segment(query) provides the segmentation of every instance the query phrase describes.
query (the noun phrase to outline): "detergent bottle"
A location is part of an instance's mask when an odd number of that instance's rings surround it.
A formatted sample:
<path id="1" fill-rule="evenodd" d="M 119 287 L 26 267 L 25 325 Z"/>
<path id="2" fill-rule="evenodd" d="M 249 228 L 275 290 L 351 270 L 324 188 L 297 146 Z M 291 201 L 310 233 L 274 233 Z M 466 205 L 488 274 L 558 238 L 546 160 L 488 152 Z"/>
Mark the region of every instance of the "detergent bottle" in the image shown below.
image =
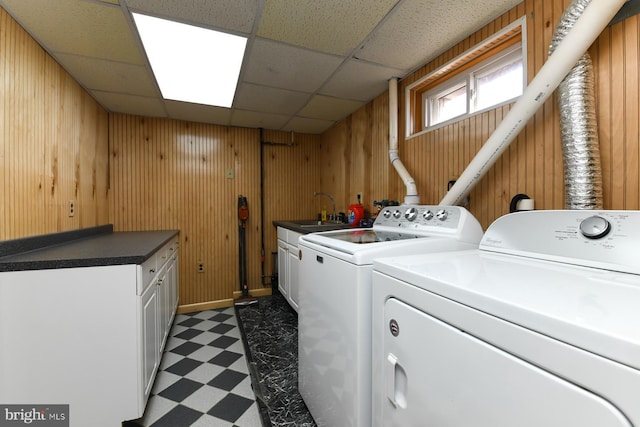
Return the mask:
<path id="1" fill-rule="evenodd" d="M 360 195 L 358 195 L 358 203 L 349 205 L 348 210 L 348 222 L 351 227 L 358 227 L 360 223 L 360 220 L 364 219 L 364 206 L 361 204 Z"/>

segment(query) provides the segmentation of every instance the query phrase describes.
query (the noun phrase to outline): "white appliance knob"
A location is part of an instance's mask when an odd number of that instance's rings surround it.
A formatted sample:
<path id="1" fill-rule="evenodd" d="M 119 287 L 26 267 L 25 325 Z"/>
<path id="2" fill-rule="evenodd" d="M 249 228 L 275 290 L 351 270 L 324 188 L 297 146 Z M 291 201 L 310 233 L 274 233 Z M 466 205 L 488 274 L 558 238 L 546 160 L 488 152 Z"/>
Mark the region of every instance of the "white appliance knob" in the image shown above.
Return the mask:
<path id="1" fill-rule="evenodd" d="M 401 215 L 401 214 L 400 210 L 395 210 L 393 213 L 393 217 L 397 219 L 399 219 Z"/>
<path id="2" fill-rule="evenodd" d="M 434 215 L 432 211 L 430 210 L 426 210 L 423 214 L 423 218 L 426 220 L 430 220 L 433 219 Z"/>
<path id="3" fill-rule="evenodd" d="M 405 218 L 409 221 L 414 221 L 417 217 L 418 213 L 416 208 L 414 207 L 410 207 L 412 208 L 407 209 L 405 213 Z"/>
<path id="4" fill-rule="evenodd" d="M 580 224 L 580 230 L 583 236 L 590 239 L 597 239 L 601 238 L 605 236 L 610 232 L 611 228 L 611 224 L 605 219 L 599 216 L 593 216 L 583 220 Z"/>
<path id="5" fill-rule="evenodd" d="M 384 218 L 388 218 L 387 219 L 391 216 L 391 210 L 385 210 L 383 213 Z"/>
<path id="6" fill-rule="evenodd" d="M 438 219 L 441 221 L 445 221 L 447 218 L 448 214 L 446 210 L 442 209 L 443 210 L 439 210 L 436 214 L 437 219 Z"/>

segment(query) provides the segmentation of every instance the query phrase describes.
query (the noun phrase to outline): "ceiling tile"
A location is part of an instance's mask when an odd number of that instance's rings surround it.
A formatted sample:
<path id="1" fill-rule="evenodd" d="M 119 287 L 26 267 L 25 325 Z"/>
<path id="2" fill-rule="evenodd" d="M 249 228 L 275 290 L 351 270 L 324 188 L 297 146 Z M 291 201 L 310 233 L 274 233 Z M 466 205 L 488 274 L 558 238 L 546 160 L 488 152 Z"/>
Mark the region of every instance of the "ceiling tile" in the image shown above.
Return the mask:
<path id="1" fill-rule="evenodd" d="M 351 59 L 324 85 L 320 91 L 321 94 L 337 97 L 363 101 L 368 101 L 374 98 L 381 93 L 388 89 L 388 80 L 394 77 L 400 78 L 406 74 L 406 71 L 382 66 L 353 59 Z"/>
<path id="2" fill-rule="evenodd" d="M 231 110 L 227 108 L 217 107 L 169 100 L 164 102 L 170 118 L 181 120 L 206 123 L 223 125 L 227 125 L 230 123 L 231 115 Z"/>
<path id="3" fill-rule="evenodd" d="M 279 114 L 294 114 L 304 106 L 309 99 L 309 94 L 262 86 L 246 83 L 240 85 L 234 103 L 234 107 L 245 110 L 251 110 Z"/>
<path id="4" fill-rule="evenodd" d="M 141 65 L 145 63 L 137 43 L 133 37 L 131 30 L 120 7 L 108 4 L 73 0 L 28 0 L 3 0 L 23 27 L 28 28 L 30 33 L 51 52 L 70 53 L 78 55 L 94 57 Z"/>
<path id="5" fill-rule="evenodd" d="M 389 77 L 403 77 L 522 0 L 265 0 L 0 0 L 0 4 L 85 88 L 109 111 L 154 117 L 169 117 L 181 120 L 312 133 L 321 133 L 387 89 Z M 226 109 L 162 99 L 130 16 L 133 11 L 248 36 L 249 40 L 233 109 Z"/>
<path id="6" fill-rule="evenodd" d="M 289 0 L 266 0 L 257 34 L 262 37 L 337 55 L 346 55 L 358 46 L 395 5 L 399 0 L 368 0 L 364 6 L 362 0 L 333 0 L 311 1 Z"/>
<path id="7" fill-rule="evenodd" d="M 162 100 L 155 98 L 146 97 L 91 90 L 90 93 L 96 101 L 109 111 L 128 114 L 155 117 L 166 117 L 167 115 L 164 108 L 164 104 Z"/>
<path id="8" fill-rule="evenodd" d="M 131 10 L 140 11 L 157 16 L 194 24 L 203 24 L 210 27 L 248 34 L 252 32 L 255 17 L 258 11 L 258 0 L 213 1 L 209 0 L 124 0 Z"/>
<path id="9" fill-rule="evenodd" d="M 347 116 L 365 104 L 362 102 L 349 100 L 319 95 L 315 95 L 298 115 L 303 117 L 327 120 L 339 120 Z"/>
<path id="10" fill-rule="evenodd" d="M 300 117 L 293 117 L 282 130 L 287 131 L 293 131 L 301 133 L 317 134 L 321 134 L 332 126 L 336 122 L 329 120 L 323 120 Z"/>
<path id="11" fill-rule="evenodd" d="M 311 93 L 315 92 L 341 64 L 342 59 L 338 57 L 294 47 L 258 38 L 253 44 L 250 49 L 244 77 L 244 81 L 263 85 Z"/>
<path id="12" fill-rule="evenodd" d="M 73 55 L 59 54 L 56 59 L 60 61 L 68 72 L 73 75 L 83 87 L 107 92 L 119 92 L 127 94 L 146 96 L 150 97 L 157 96 L 159 92 L 155 86 L 153 77 L 144 66 Z"/>
<path id="13" fill-rule="evenodd" d="M 279 130 L 286 124 L 290 116 L 264 113 L 259 113 L 254 111 L 234 110 L 230 124 L 234 126 L 254 128 L 261 128 Z"/>
<path id="14" fill-rule="evenodd" d="M 503 12 L 516 5 L 521 0 L 482 0 L 480 5 L 477 0 L 442 1 L 438 0 L 404 0 L 394 13 L 374 34 L 365 44 L 361 50 L 355 54 L 358 58 L 401 69 L 413 70 L 434 58 Z"/>

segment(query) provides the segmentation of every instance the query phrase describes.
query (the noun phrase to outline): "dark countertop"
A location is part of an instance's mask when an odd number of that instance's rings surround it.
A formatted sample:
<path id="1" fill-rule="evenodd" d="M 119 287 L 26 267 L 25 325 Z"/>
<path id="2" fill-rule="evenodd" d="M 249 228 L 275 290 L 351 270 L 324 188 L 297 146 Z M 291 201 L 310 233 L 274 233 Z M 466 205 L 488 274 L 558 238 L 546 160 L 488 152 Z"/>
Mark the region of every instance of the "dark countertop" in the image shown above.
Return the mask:
<path id="1" fill-rule="evenodd" d="M 12 271 L 65 268 L 135 264 L 140 264 L 147 260 L 159 249 L 173 237 L 178 234 L 179 230 L 124 232 L 113 232 L 113 226 L 101 226 L 76 231 L 50 234 L 46 235 L 0 242 L 0 271 Z"/>
<path id="2" fill-rule="evenodd" d="M 282 227 L 299 233 L 306 234 L 317 232 L 352 228 L 347 224 L 342 223 L 324 222 L 319 226 L 317 220 L 279 220 L 277 221 L 273 221 L 273 225 L 277 227 Z"/>

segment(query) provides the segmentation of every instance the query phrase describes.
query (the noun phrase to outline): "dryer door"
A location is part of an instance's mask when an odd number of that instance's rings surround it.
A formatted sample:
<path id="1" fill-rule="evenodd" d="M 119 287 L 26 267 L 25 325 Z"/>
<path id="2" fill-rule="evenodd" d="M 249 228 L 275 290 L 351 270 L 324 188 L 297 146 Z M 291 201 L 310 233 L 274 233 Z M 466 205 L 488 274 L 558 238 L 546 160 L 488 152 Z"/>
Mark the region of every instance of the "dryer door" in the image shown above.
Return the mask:
<path id="1" fill-rule="evenodd" d="M 381 426 L 390 427 L 430 426 L 447 427 L 473 426 L 478 427 L 565 427 L 570 426 L 593 427 L 630 427 L 631 425 L 619 410 L 603 399 L 556 376 L 474 337 L 402 302 L 393 298 L 386 301 L 384 310 L 386 329 L 384 336 L 385 371 L 383 376 L 384 384 L 375 384 L 375 387 L 384 387 L 385 398 Z"/>

